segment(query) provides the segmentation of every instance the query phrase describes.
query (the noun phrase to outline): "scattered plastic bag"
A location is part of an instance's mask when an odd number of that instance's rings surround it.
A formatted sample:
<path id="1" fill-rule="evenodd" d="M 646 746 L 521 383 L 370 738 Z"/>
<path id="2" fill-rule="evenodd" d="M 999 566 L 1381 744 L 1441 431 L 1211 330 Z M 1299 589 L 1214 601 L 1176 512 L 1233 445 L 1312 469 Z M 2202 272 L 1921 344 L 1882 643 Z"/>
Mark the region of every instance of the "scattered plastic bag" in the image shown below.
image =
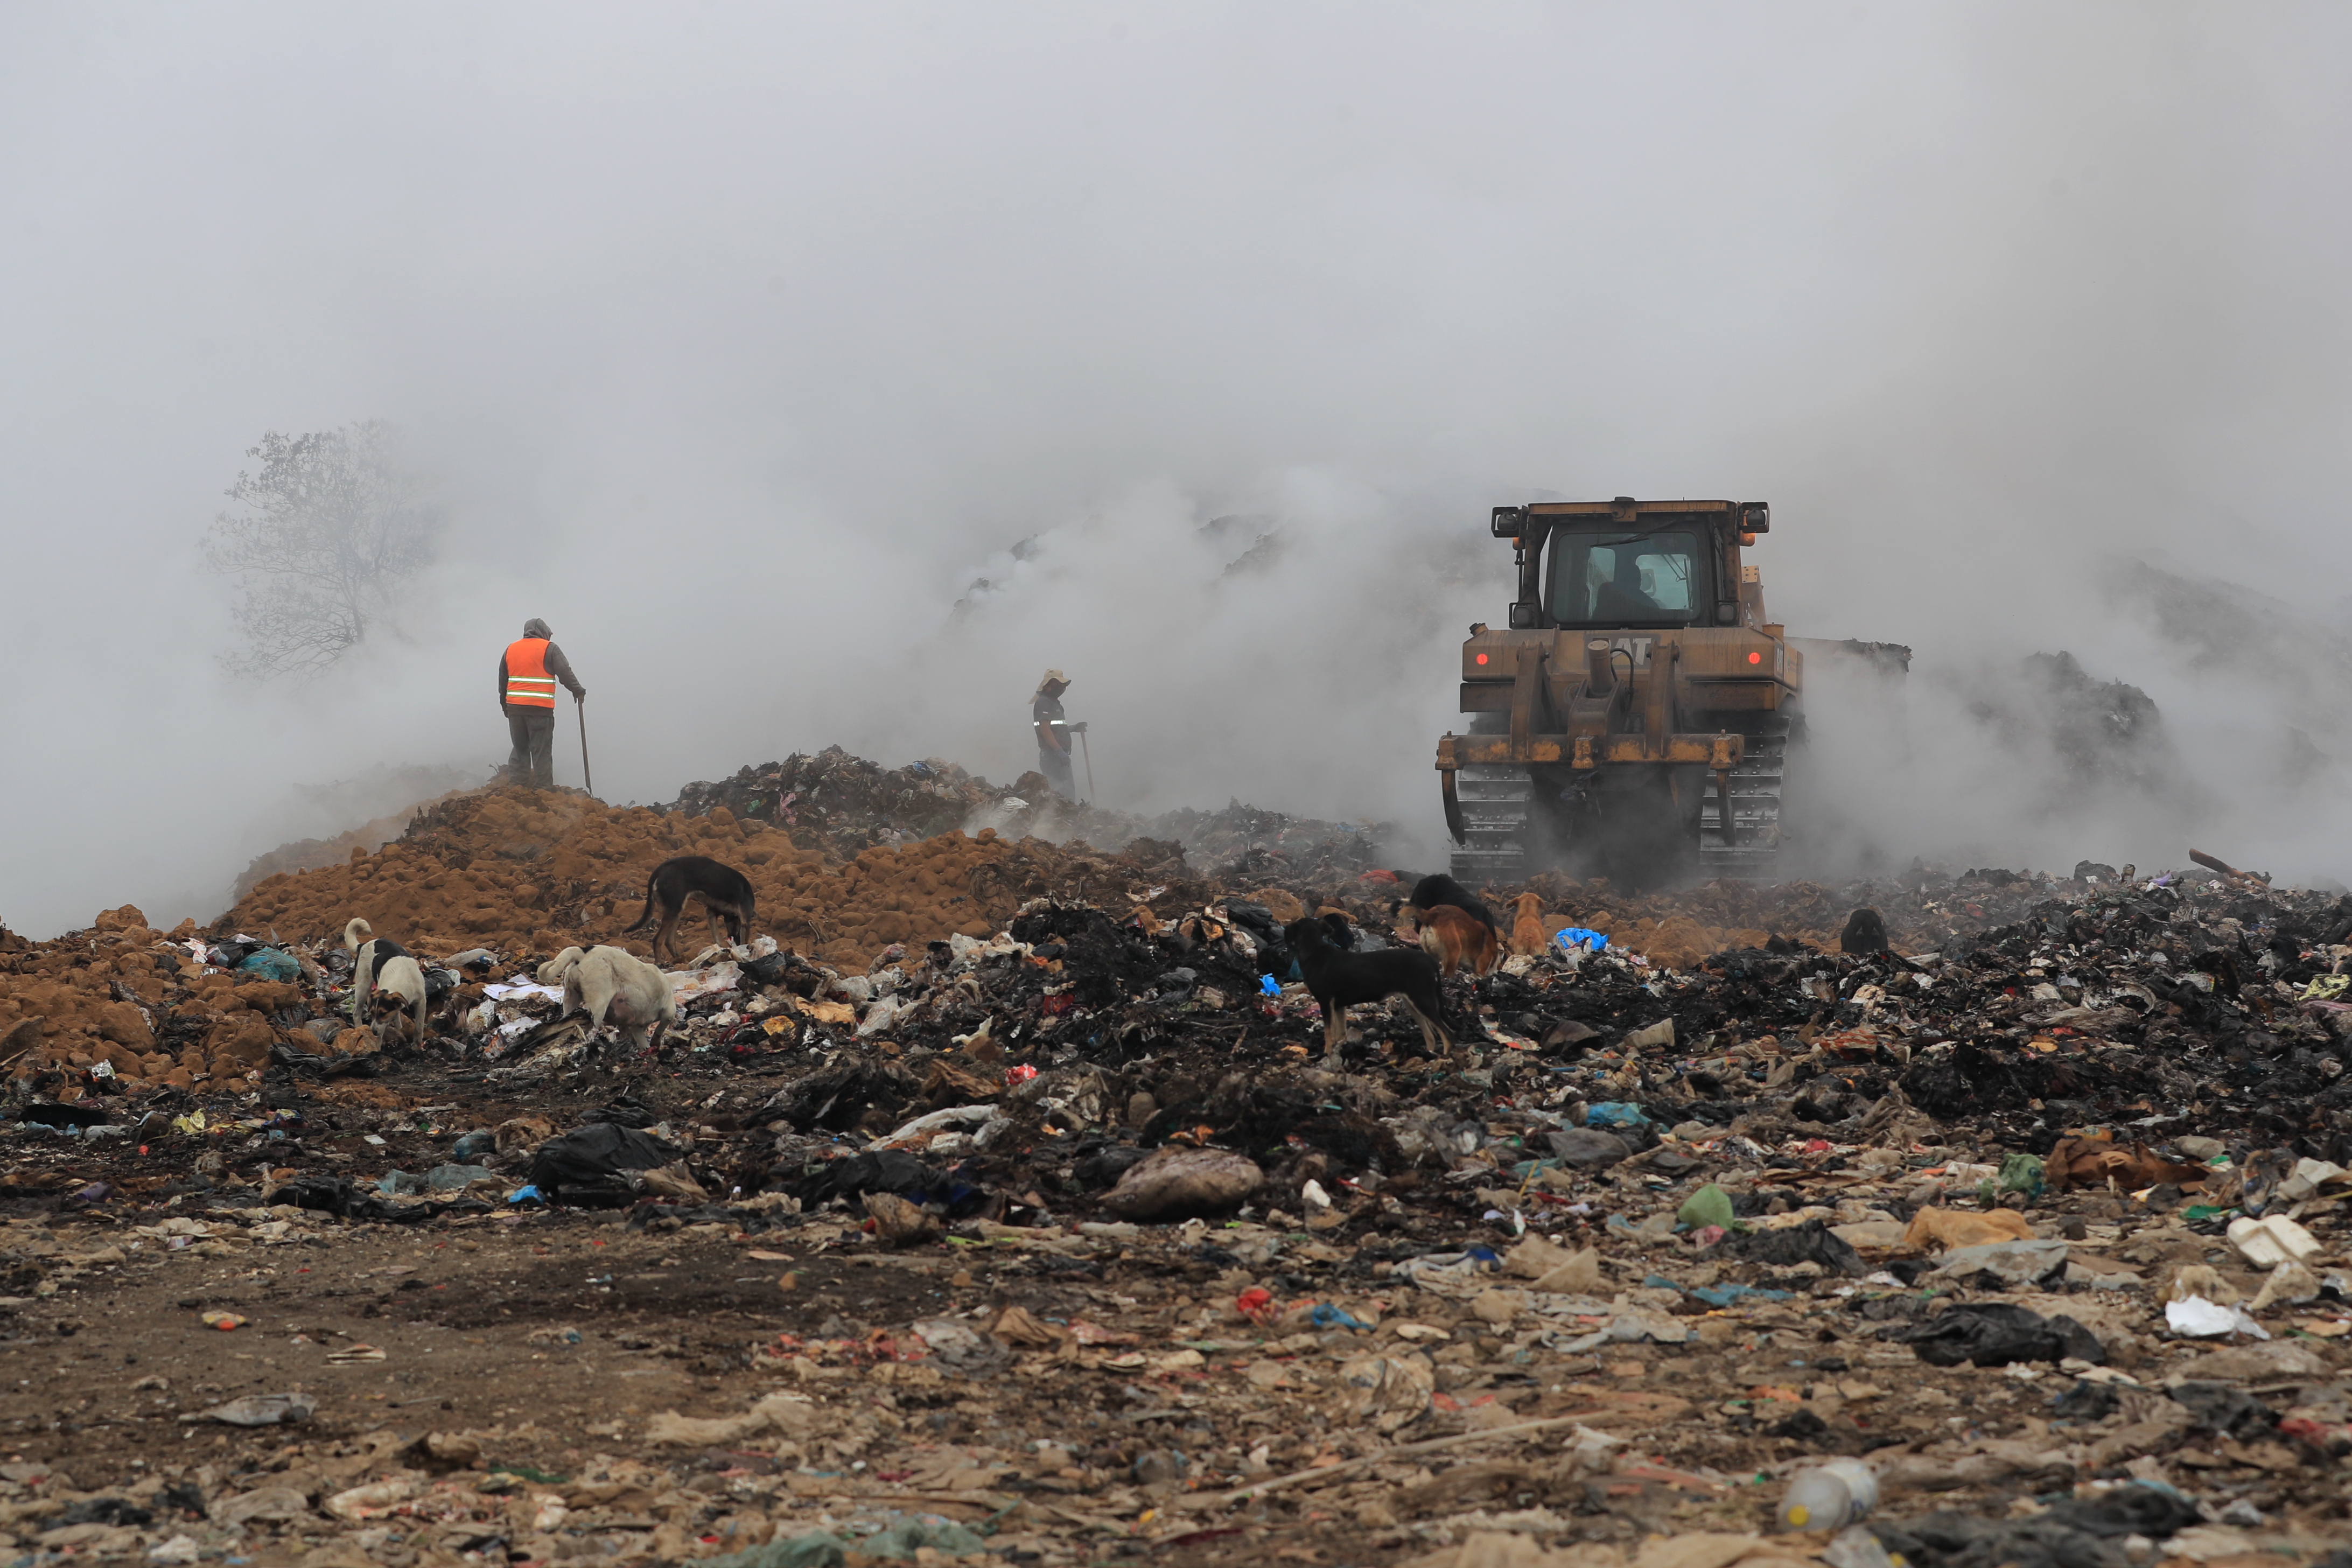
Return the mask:
<path id="1" fill-rule="evenodd" d="M 301 977 L 299 963 L 292 954 L 276 948 L 263 948 L 249 953 L 236 966 L 236 973 L 246 977 L 286 984 L 297 983 Z"/>
<path id="2" fill-rule="evenodd" d="M 318 1408 L 315 1398 L 301 1392 L 246 1396 L 196 1413 L 190 1418 L 247 1427 L 256 1427 L 284 1424 L 295 1424 L 309 1420 Z"/>
<path id="3" fill-rule="evenodd" d="M 1714 1183 L 1709 1183 L 1696 1190 L 1679 1207 L 1675 1215 L 1677 1224 L 1696 1230 L 1711 1226 L 1728 1231 L 1738 1226 L 1730 1194 Z"/>
<path id="4" fill-rule="evenodd" d="M 559 1194 L 567 1188 L 577 1189 L 622 1185 L 622 1173 L 669 1165 L 680 1158 L 684 1151 L 645 1131 L 600 1121 L 547 1141 L 535 1151 L 528 1184 L 547 1193 Z"/>
<path id="5" fill-rule="evenodd" d="M 1909 1344 L 1921 1360 L 1937 1366 L 1952 1366 L 1966 1362 L 1979 1367 L 2004 1366 L 2019 1363 L 2058 1362 L 2072 1358 L 2100 1365 L 2106 1360 L 2105 1348 L 2092 1332 L 2073 1318 L 2063 1314 L 2046 1318 L 2021 1305 L 1999 1302 L 1958 1303 L 1934 1316 L 1911 1324 L 1894 1336 L 1897 1342 Z"/>
<path id="6" fill-rule="evenodd" d="M 2242 1332 L 2259 1340 L 2269 1340 L 2270 1334 L 2240 1307 L 2221 1305 L 2200 1296 L 2190 1296 L 2166 1305 L 2167 1324 L 2174 1332 L 2192 1337 L 2215 1337 Z"/>

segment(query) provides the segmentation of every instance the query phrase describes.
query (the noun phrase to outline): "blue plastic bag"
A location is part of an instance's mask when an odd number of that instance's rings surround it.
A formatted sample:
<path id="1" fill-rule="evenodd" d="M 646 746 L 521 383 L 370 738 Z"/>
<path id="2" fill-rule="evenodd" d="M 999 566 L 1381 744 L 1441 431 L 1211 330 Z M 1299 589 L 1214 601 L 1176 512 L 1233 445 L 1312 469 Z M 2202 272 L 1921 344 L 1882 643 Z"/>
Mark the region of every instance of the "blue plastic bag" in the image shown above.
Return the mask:
<path id="1" fill-rule="evenodd" d="M 249 954 L 238 966 L 239 973 L 272 982 L 291 983 L 298 981 L 301 973 L 299 963 L 292 955 L 281 950 L 263 948 Z"/>
<path id="2" fill-rule="evenodd" d="M 1588 1110 L 1585 1125 L 1597 1128 L 1634 1128 L 1648 1125 L 1651 1120 L 1638 1106 L 1625 1102 L 1602 1102 L 1591 1105 Z"/>
<path id="3" fill-rule="evenodd" d="M 1565 952 L 1572 952 L 1580 947 L 1585 947 L 1595 952 L 1605 951 L 1610 940 L 1607 934 L 1581 927 L 1568 926 L 1555 933 L 1553 940 Z"/>
<path id="4" fill-rule="evenodd" d="M 1271 973 L 1261 976 L 1261 993 L 1268 996 L 1280 996 L 1283 984 Z"/>

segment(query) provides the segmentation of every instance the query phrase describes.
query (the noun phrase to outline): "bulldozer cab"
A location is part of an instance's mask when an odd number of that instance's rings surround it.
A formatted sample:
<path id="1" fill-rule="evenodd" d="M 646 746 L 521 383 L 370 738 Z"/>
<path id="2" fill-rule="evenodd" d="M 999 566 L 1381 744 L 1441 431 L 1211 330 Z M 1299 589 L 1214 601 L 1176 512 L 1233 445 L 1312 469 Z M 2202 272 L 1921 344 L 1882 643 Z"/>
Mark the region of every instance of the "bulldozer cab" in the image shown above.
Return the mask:
<path id="1" fill-rule="evenodd" d="M 1712 601 L 1707 559 L 1715 552 L 1695 530 L 1670 527 L 1638 532 L 1610 524 L 1552 531 L 1544 607 L 1547 618 L 1555 626 L 1578 628 L 1657 627 L 1688 625 Z"/>

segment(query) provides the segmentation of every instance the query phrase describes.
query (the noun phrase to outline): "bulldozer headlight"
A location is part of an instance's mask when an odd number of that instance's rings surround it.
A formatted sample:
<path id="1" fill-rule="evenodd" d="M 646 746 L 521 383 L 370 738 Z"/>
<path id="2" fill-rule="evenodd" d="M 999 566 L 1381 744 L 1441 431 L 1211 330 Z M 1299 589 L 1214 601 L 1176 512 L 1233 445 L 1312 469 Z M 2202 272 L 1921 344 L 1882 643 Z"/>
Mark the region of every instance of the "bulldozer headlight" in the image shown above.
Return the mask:
<path id="1" fill-rule="evenodd" d="M 1496 538 L 1515 537 L 1523 533 L 1525 523 L 1525 510 L 1517 507 L 1496 507 L 1492 510 L 1491 526 L 1493 534 Z"/>
<path id="2" fill-rule="evenodd" d="M 1762 655 L 1760 651 L 1750 651 L 1748 656 L 1748 662 L 1752 665 L 1759 665 L 1762 661 Z"/>

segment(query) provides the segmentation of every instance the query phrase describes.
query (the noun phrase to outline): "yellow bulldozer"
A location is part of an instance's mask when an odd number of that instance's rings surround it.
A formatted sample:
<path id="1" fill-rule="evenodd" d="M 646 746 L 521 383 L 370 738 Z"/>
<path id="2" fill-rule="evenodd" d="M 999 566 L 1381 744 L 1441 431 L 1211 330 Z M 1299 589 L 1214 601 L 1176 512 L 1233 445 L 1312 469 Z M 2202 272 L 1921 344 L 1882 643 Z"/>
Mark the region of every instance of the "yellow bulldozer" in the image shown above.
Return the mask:
<path id="1" fill-rule="evenodd" d="M 1460 711 L 1469 716 L 1468 733 L 1443 736 L 1436 752 L 1455 877 L 1470 887 L 1515 882 L 1553 868 L 1637 888 L 1710 876 L 1769 878 L 1783 843 L 1782 792 L 1792 745 L 1802 743 L 1803 657 L 1766 611 L 1759 573 L 1743 556 L 1770 527 L 1768 503 L 1715 500 L 1643 501 L 1622 497 L 1609 501 L 1535 503 L 1493 509 L 1492 533 L 1514 545 L 1518 585 L 1505 630 L 1475 624 L 1463 648 Z"/>

